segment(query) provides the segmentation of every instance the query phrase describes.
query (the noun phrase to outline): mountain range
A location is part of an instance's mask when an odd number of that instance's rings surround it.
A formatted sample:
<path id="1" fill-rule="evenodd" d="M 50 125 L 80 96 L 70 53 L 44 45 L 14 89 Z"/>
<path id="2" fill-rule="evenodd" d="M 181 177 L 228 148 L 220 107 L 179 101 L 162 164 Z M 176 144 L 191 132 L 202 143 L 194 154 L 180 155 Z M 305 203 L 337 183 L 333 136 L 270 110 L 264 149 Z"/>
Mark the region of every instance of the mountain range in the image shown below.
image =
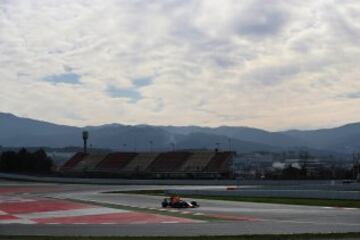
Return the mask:
<path id="1" fill-rule="evenodd" d="M 89 143 L 91 147 L 122 150 L 127 151 L 139 151 L 181 149 L 211 149 L 218 148 L 224 150 L 234 150 L 241 153 L 257 151 L 268 151 L 279 152 L 289 150 L 304 149 L 317 154 L 347 154 L 360 151 L 360 123 L 354 123 L 335 128 L 302 131 L 296 130 L 273 132 L 247 127 L 235 127 L 223 126 L 214 128 L 195 126 L 162 126 L 109 124 L 98 126 L 77 127 L 62 125 L 26 118 L 19 117 L 9 113 L 0 113 L 0 145 L 7 147 L 49 147 L 58 148 L 82 145 L 81 133 L 86 129 L 89 133 Z"/>

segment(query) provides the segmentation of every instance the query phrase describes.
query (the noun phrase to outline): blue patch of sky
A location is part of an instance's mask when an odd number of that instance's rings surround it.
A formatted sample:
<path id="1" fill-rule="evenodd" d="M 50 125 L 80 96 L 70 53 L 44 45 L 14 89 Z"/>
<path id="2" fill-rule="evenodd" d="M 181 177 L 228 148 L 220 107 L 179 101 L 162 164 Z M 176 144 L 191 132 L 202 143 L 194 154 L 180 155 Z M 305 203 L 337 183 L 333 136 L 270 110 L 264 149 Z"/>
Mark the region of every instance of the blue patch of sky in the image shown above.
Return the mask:
<path id="1" fill-rule="evenodd" d="M 360 92 L 352 92 L 354 93 L 347 94 L 346 97 L 352 99 L 356 99 L 360 98 Z"/>
<path id="2" fill-rule="evenodd" d="M 118 88 L 113 86 L 109 86 L 106 90 L 107 94 L 112 97 L 115 98 L 127 98 L 130 104 L 131 103 L 135 103 L 141 99 L 142 97 L 140 93 L 135 89 L 131 88 Z"/>
<path id="3" fill-rule="evenodd" d="M 133 83 L 135 87 L 142 87 L 147 86 L 152 84 L 152 78 L 150 77 L 145 77 L 141 78 L 138 78 L 133 80 Z"/>
<path id="4" fill-rule="evenodd" d="M 80 80 L 81 76 L 75 73 L 63 73 L 65 74 L 52 75 L 45 77 L 44 80 L 54 84 L 62 83 L 71 84 L 80 84 Z"/>
<path id="5" fill-rule="evenodd" d="M 106 92 L 110 97 L 117 98 L 127 98 L 129 103 L 135 103 L 139 101 L 142 97 L 141 93 L 139 91 L 140 88 L 151 85 L 153 81 L 154 80 L 150 77 L 144 77 L 140 78 L 137 78 L 132 81 L 133 86 L 128 88 L 121 88 L 114 86 L 109 86 L 107 87 Z"/>

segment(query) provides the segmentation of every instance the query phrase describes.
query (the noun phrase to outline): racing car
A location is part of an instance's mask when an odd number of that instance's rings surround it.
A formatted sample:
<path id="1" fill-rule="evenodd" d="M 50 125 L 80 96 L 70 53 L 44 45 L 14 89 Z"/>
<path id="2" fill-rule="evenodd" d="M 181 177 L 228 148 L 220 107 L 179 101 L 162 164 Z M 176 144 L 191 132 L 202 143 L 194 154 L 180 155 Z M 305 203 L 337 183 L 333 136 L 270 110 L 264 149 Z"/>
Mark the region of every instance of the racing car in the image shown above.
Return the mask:
<path id="1" fill-rule="evenodd" d="M 195 208 L 199 207 L 199 204 L 195 201 L 189 201 L 183 200 L 178 196 L 172 196 L 169 198 L 164 198 L 161 204 L 163 208 L 169 208 L 167 207 L 174 208 Z"/>

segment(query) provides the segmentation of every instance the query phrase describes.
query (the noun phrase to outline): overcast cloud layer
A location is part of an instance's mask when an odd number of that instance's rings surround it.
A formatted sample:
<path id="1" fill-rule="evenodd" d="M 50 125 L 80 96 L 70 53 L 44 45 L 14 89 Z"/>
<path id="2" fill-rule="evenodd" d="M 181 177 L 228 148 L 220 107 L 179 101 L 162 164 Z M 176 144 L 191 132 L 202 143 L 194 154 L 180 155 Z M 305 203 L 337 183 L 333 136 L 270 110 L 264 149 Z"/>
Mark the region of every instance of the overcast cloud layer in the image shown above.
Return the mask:
<path id="1" fill-rule="evenodd" d="M 115 122 L 130 124 L 146 123 L 160 125 L 243 125 L 273 130 L 295 128 L 303 129 L 335 126 L 350 122 L 360 121 L 360 2 L 356 0 L 295 0 L 291 1 L 259 0 L 91 0 L 0 0 L 0 111 L 60 123 L 75 125 L 88 125 Z"/>

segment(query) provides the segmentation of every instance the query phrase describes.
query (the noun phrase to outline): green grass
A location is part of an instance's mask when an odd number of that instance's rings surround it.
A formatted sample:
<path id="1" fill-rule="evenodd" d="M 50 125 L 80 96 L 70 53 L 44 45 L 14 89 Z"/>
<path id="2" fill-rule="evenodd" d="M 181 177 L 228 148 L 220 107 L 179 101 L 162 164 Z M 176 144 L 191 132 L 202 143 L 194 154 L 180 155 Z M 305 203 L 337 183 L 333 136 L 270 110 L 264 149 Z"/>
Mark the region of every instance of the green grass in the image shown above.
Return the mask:
<path id="1" fill-rule="evenodd" d="M 318 199 L 296 198 L 291 198 L 269 197 L 247 197 L 229 196 L 197 195 L 188 195 L 184 194 L 180 196 L 191 198 L 203 199 L 216 200 L 237 201 L 246 202 L 269 203 L 276 204 L 304 205 L 309 206 L 318 206 L 339 207 L 360 208 L 360 200 L 348 200 L 326 199 Z M 162 196 L 166 196 L 163 190 L 142 190 L 140 191 L 114 192 L 111 193 L 122 193 L 141 194 Z"/>
<path id="2" fill-rule="evenodd" d="M 188 237 L 63 237 L 41 236 L 1 236 L 0 234 L 0 239 L 13 240 L 76 240 L 137 240 L 198 240 L 214 240 L 218 239 L 225 240 L 305 240 L 328 239 L 360 239 L 360 232 L 358 233 L 340 233 L 318 234 L 307 234 L 267 235 L 229 236 L 210 236 Z"/>

